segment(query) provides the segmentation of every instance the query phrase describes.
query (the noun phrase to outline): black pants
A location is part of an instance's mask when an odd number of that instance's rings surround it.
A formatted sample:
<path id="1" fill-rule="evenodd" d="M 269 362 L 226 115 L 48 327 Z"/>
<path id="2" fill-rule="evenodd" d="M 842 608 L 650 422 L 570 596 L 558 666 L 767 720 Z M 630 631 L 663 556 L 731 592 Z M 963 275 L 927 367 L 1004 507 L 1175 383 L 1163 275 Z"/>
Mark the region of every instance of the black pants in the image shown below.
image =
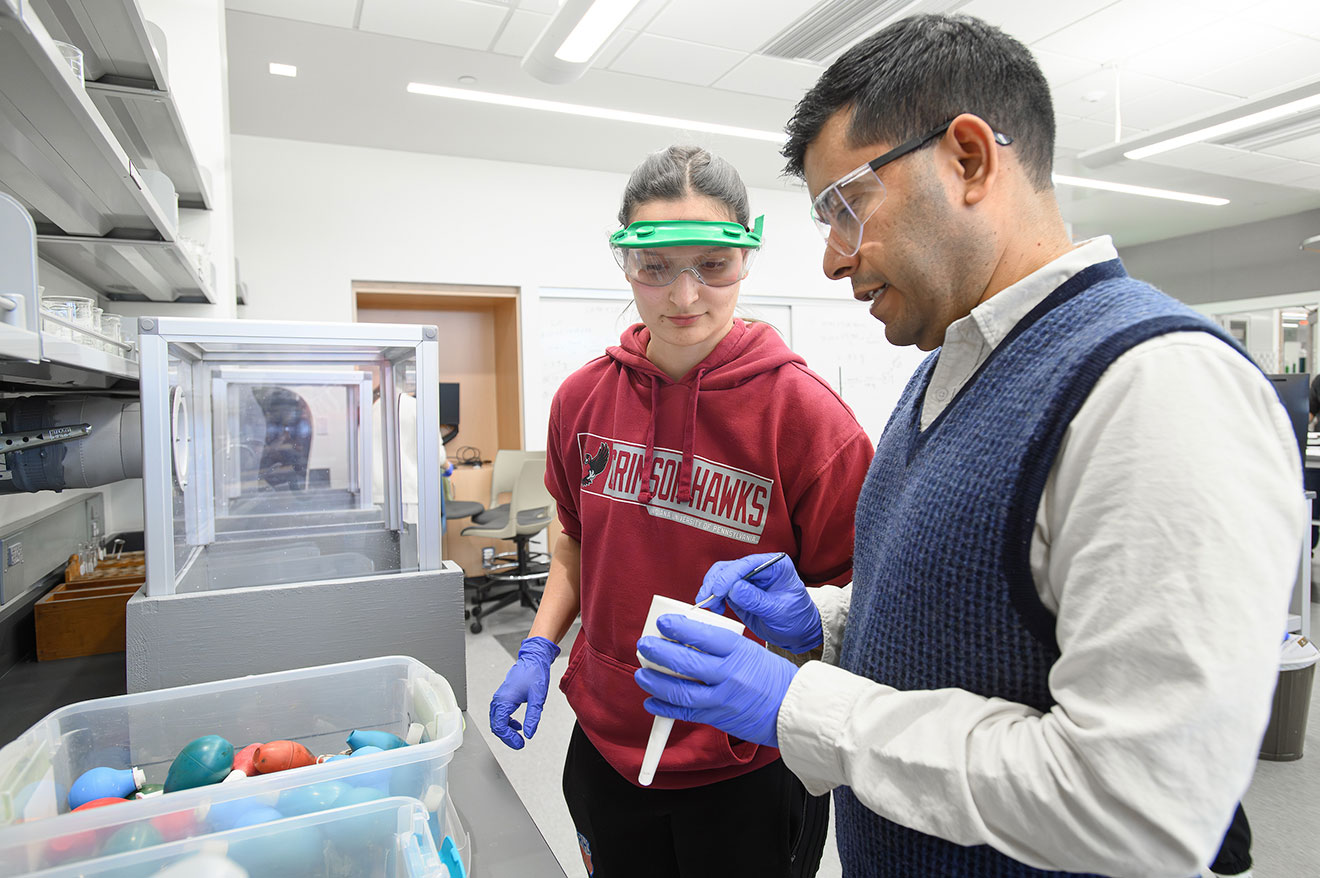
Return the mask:
<path id="1" fill-rule="evenodd" d="M 587 875 L 597 878 L 735 878 L 740 875 L 761 878 L 809 878 L 817 873 L 827 833 L 829 816 L 829 796 L 812 797 L 780 760 L 741 776 L 701 787 L 675 790 L 641 789 L 619 775 L 595 748 L 580 727 L 575 725 L 566 757 L 563 779 L 564 797 L 577 830 Z"/>
<path id="2" fill-rule="evenodd" d="M 1210 868 L 1216 874 L 1229 876 L 1241 874 L 1251 868 L 1253 863 L 1251 852 L 1252 835 L 1244 810 L 1239 803 L 1221 846 L 1220 850 Z"/>

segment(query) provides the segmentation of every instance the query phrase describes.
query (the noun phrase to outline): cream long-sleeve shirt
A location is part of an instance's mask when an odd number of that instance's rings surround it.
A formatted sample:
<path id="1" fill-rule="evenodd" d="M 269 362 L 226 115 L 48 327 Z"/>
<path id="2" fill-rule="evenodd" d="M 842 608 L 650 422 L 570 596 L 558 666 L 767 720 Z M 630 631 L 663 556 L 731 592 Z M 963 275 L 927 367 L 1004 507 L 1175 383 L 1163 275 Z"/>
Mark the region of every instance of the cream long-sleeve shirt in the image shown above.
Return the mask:
<path id="1" fill-rule="evenodd" d="M 811 589 L 824 623 L 824 660 L 805 663 L 786 694 L 777 723 L 782 758 L 814 795 L 847 784 L 865 806 L 894 822 L 965 845 L 986 844 L 1033 867 L 1121 876 L 1191 877 L 1215 855 L 1234 808 L 1249 782 L 1269 712 L 1288 600 L 1298 571 L 1306 526 L 1297 443 L 1272 387 L 1246 359 L 1204 332 L 1166 334 L 1133 347 L 1106 370 L 1068 428 L 1040 501 L 1031 548 L 1031 568 L 1040 598 L 1055 615 L 1060 656 L 1048 679 L 1056 704 L 1049 712 L 960 690 L 899 691 L 834 666 L 848 616 L 851 587 Z M 1089 265 L 1116 257 L 1108 237 L 1088 241 L 983 303 L 949 327 L 924 403 L 921 425 L 925 429 L 1023 316 L 1068 278 Z"/>

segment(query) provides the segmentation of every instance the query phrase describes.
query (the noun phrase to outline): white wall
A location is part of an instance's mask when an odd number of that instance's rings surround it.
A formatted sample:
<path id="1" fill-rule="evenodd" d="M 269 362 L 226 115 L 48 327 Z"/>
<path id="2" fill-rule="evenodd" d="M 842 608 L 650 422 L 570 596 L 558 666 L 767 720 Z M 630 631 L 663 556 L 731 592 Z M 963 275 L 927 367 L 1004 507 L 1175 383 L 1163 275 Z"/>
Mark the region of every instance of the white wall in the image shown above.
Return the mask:
<path id="1" fill-rule="evenodd" d="M 606 247 L 627 177 L 620 174 L 234 135 L 232 139 L 236 246 L 248 292 L 244 318 L 351 321 L 353 280 L 519 286 L 521 292 L 526 443 L 537 448 L 544 438 L 539 409 L 549 402 L 529 397 L 540 390 L 540 346 L 536 343 L 541 289 L 621 289 L 625 284 Z M 765 213 L 765 246 L 741 292 L 745 296 L 851 301 L 848 285 L 828 282 L 819 270 L 823 244 L 809 220 L 806 191 L 752 189 L 750 193 L 753 216 Z M 858 307 L 858 320 L 870 320 Z"/>

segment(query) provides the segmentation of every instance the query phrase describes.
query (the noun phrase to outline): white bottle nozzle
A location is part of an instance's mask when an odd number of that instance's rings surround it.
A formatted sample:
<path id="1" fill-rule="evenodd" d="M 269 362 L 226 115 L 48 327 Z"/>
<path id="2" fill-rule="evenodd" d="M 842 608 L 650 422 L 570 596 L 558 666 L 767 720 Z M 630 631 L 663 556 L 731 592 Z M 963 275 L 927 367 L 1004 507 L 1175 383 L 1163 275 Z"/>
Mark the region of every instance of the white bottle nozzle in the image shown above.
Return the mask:
<path id="1" fill-rule="evenodd" d="M 675 720 L 671 718 L 655 716 L 638 777 L 638 783 L 643 786 L 649 786 L 652 782 Z"/>

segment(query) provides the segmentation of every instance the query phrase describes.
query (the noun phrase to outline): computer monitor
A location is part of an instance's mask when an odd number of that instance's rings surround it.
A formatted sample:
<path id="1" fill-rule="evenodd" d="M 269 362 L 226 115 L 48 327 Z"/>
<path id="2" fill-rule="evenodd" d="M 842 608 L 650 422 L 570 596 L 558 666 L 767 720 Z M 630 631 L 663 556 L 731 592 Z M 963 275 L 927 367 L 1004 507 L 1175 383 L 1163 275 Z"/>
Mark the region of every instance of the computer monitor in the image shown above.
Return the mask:
<path id="1" fill-rule="evenodd" d="M 1288 373 L 1286 374 L 1270 374 L 1266 376 L 1272 383 L 1288 415 L 1298 442 L 1300 455 L 1305 459 L 1307 440 L 1307 429 L 1309 418 L 1309 376 L 1304 373 Z"/>
<path id="2" fill-rule="evenodd" d="M 460 383 L 454 383 L 440 382 L 439 387 L 439 423 L 442 429 L 441 441 L 448 445 L 457 436 L 460 419 Z"/>

